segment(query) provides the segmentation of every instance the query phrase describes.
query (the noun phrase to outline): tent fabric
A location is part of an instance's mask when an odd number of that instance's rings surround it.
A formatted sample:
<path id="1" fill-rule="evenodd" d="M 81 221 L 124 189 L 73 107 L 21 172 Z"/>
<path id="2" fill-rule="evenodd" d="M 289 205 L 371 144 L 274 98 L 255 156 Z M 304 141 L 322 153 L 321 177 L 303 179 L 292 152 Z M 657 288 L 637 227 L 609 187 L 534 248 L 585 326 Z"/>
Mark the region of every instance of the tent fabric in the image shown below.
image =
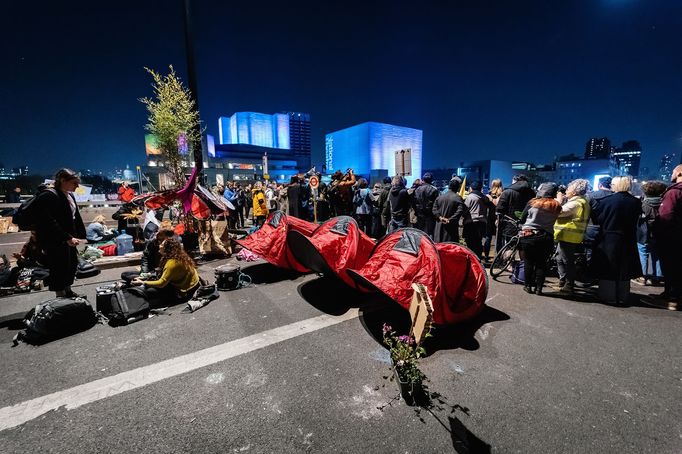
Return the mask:
<path id="1" fill-rule="evenodd" d="M 198 220 L 204 221 L 210 219 L 212 213 L 210 207 L 200 198 L 196 194 L 192 196 L 191 205 L 191 212 L 192 216 Z"/>
<path id="2" fill-rule="evenodd" d="M 201 185 L 197 184 L 194 190 L 194 198 L 198 197 L 210 210 L 212 214 L 219 215 L 229 211 L 227 206 L 225 202 L 228 202 L 221 197 L 219 197 L 214 194 L 209 190 Z"/>
<path id="3" fill-rule="evenodd" d="M 424 232 L 411 228 L 404 228 L 396 231 L 384 237 L 377 244 L 368 260 L 362 268 L 350 268 L 348 273 L 360 287 L 381 291 L 408 310 L 413 294 L 412 283 L 420 283 L 426 287 L 435 309 L 437 295 L 441 295 L 440 260 L 434 243 Z"/>
<path id="4" fill-rule="evenodd" d="M 442 324 L 457 323 L 471 318 L 477 314 L 484 306 L 488 291 L 488 275 L 483 265 L 474 252 L 464 246 L 454 243 L 437 243 L 436 247 L 440 256 L 443 294 L 445 300 L 438 318 Z"/>
<path id="5" fill-rule="evenodd" d="M 473 252 L 460 245 L 452 243 L 435 243 L 422 231 L 410 228 L 404 228 L 392 233 L 383 238 L 375 247 L 370 257 L 362 268 L 351 268 L 346 272 L 360 287 L 381 291 L 408 310 L 413 292 L 412 283 L 419 283 L 425 286 L 433 303 L 434 311 L 434 324 L 450 324 L 463 321 L 476 315 L 483 306 L 487 293 L 487 273 Z"/>
<path id="6" fill-rule="evenodd" d="M 316 229 L 311 236 L 306 236 L 296 231 L 288 231 L 287 236 L 287 243 L 297 261 L 313 271 L 328 274 L 334 274 L 349 286 L 356 288 L 355 281 L 347 275 L 346 268 L 360 268 L 366 263 L 375 244 L 374 240 L 361 231 L 355 219 L 348 216 L 339 216 L 325 222 Z"/>
<path id="7" fill-rule="evenodd" d="M 311 236 L 318 225 L 287 215 L 280 211 L 274 211 L 269 216 L 261 228 L 243 240 L 236 240 L 240 245 L 274 265 L 282 268 L 294 270 L 300 272 L 309 272 L 310 269 L 298 262 L 291 252 L 287 242 L 287 236 L 288 232 L 297 232 L 305 236 Z"/>

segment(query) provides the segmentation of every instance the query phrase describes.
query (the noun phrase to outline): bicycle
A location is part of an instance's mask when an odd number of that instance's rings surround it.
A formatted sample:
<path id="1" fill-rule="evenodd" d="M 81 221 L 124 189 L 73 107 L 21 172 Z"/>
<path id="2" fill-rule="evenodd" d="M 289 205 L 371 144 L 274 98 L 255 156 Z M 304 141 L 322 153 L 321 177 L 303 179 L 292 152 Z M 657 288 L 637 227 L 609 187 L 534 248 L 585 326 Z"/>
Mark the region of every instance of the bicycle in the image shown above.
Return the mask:
<path id="1" fill-rule="evenodd" d="M 520 261 L 520 229 L 518 220 L 509 216 L 505 215 L 503 219 L 515 225 L 519 231 L 516 235 L 512 236 L 496 254 L 489 268 L 490 274 L 493 278 L 496 278 L 509 268 L 516 261 Z"/>

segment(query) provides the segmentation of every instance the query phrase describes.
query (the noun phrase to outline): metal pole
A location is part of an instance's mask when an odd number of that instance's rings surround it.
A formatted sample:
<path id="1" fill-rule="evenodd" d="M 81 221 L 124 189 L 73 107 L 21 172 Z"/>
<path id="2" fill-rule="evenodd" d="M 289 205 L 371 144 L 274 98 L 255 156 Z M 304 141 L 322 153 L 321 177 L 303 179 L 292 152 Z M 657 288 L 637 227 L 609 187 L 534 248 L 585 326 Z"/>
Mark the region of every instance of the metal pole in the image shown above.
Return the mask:
<path id="1" fill-rule="evenodd" d="M 183 0 L 184 4 L 183 12 L 184 14 L 184 31 L 186 58 L 189 90 L 194 101 L 197 112 L 200 112 L 195 63 L 194 54 L 194 47 L 191 20 L 191 0 Z M 200 153 L 203 162 L 202 140 L 199 139 L 198 143 L 193 143 L 192 146 L 193 153 Z M 196 154 L 193 159 L 196 163 Z"/>

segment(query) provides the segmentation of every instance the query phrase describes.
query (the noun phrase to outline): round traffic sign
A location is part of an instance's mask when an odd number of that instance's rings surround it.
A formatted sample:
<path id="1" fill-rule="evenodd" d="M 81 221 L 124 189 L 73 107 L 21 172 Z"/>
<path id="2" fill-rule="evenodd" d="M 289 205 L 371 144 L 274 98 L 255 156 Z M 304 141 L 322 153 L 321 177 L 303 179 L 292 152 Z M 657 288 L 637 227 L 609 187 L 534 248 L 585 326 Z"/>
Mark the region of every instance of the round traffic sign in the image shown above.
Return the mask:
<path id="1" fill-rule="evenodd" d="M 319 178 L 316 176 L 311 176 L 309 180 L 310 187 L 314 189 L 318 187 L 319 185 Z"/>

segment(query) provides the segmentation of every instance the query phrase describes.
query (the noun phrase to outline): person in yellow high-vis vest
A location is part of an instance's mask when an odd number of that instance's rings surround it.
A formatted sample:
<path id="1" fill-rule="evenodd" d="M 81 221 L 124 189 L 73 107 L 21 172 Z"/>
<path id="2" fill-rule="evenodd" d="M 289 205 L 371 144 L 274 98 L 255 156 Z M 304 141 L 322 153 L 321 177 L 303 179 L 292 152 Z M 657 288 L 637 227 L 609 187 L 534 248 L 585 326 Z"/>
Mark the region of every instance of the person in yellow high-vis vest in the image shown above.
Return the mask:
<path id="1" fill-rule="evenodd" d="M 557 264 L 559 275 L 559 289 L 562 294 L 573 294 L 576 273 L 575 254 L 578 244 L 582 244 L 590 214 L 590 205 L 585 195 L 589 188 L 589 182 L 584 179 L 577 179 L 569 183 L 566 191 L 565 200 L 560 200 L 562 204 L 562 210 L 554 226 L 554 238 L 558 245 Z"/>

